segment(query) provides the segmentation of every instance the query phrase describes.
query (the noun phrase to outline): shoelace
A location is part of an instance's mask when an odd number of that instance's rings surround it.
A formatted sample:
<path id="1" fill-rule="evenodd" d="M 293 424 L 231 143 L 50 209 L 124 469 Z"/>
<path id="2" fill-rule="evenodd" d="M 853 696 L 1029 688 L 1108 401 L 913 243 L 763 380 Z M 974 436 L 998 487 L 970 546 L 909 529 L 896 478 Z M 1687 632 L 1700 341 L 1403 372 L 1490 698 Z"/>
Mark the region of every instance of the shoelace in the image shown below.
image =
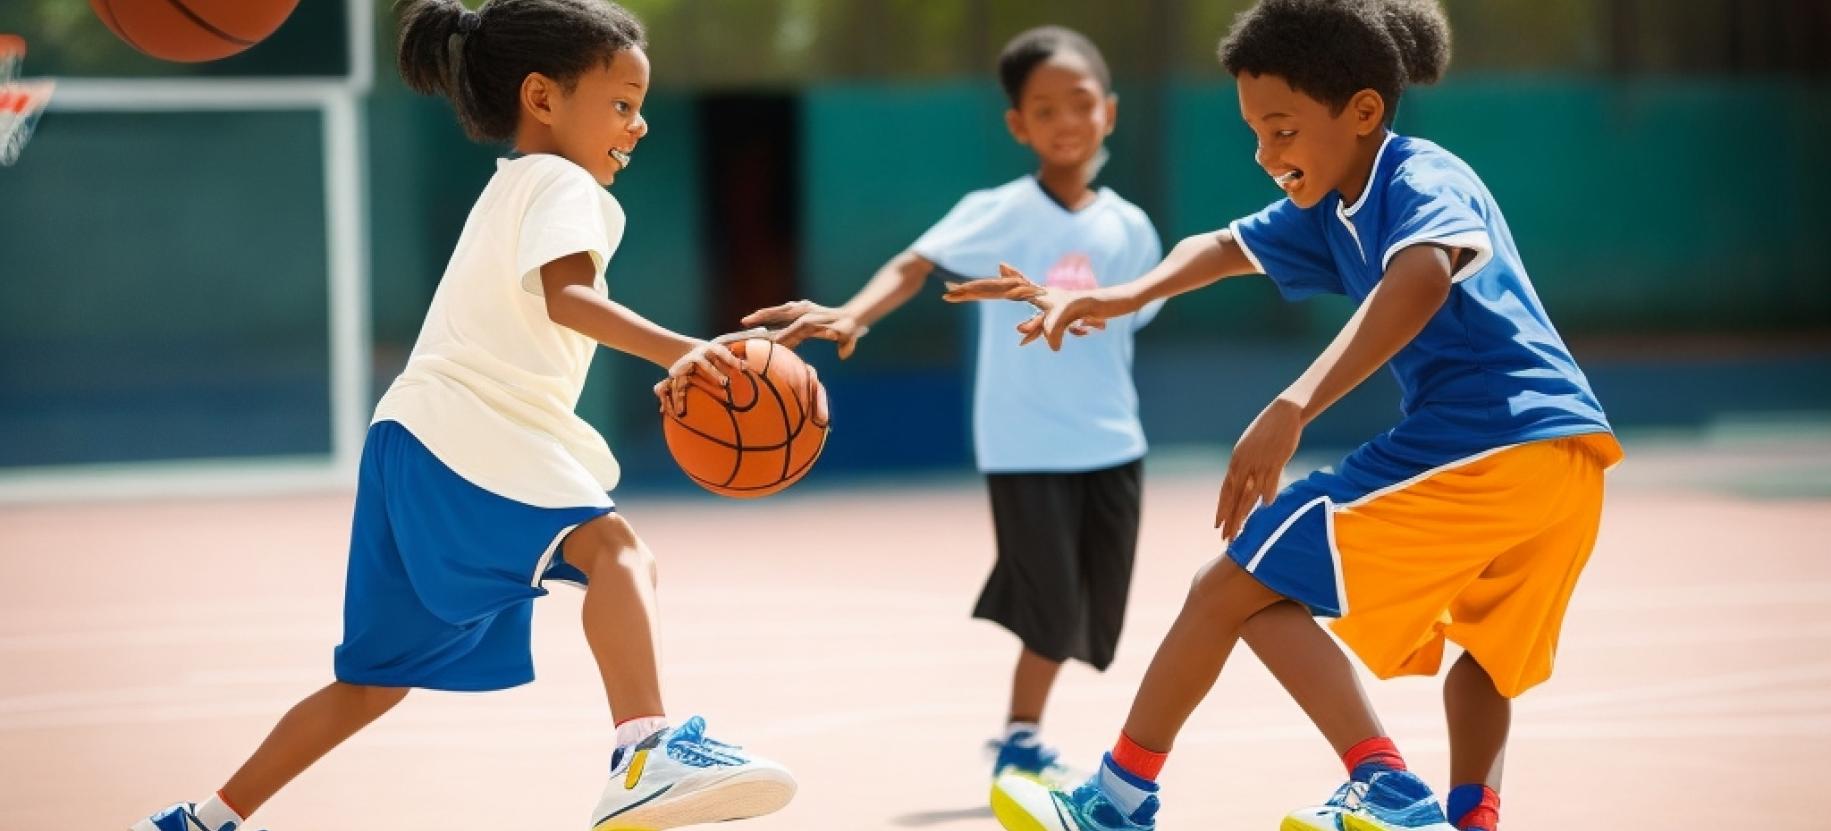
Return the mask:
<path id="1" fill-rule="evenodd" d="M 1359 807 L 1364 802 L 1368 789 L 1369 783 L 1351 780 L 1338 788 L 1325 805 L 1351 810 Z"/>
<path id="2" fill-rule="evenodd" d="M 668 756 L 683 763 L 697 767 L 734 766 L 746 764 L 749 760 L 739 754 L 736 746 L 706 738 L 703 734 L 685 733 L 678 734 L 667 742 L 666 749 Z"/>

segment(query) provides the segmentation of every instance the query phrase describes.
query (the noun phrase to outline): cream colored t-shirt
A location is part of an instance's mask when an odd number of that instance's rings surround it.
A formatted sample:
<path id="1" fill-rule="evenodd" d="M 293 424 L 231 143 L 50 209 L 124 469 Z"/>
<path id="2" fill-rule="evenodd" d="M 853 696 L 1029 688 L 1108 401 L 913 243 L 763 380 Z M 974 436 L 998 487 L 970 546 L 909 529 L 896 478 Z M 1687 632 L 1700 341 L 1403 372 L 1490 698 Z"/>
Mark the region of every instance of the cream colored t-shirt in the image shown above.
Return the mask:
<path id="1" fill-rule="evenodd" d="M 624 233 L 625 217 L 620 205 L 582 168 L 561 157 L 543 154 L 502 161 L 472 210 L 432 302 L 407 365 L 379 402 L 373 421 L 398 421 L 448 467 L 474 485 L 519 502 L 544 508 L 606 506 L 621 470 L 603 437 L 574 412 L 597 343 L 548 319 L 539 271 L 544 264 L 580 252 L 590 252 L 596 267 L 596 290 L 606 292 L 604 272 Z"/>

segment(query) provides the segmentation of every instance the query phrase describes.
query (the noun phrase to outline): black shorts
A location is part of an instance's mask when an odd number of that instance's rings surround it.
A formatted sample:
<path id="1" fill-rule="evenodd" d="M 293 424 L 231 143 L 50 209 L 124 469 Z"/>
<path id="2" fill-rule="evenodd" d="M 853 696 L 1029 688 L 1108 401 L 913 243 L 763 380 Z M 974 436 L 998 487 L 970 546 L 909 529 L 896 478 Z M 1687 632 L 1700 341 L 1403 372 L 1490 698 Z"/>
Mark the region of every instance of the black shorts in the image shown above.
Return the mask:
<path id="1" fill-rule="evenodd" d="M 1104 671 L 1111 663 L 1123 621 L 1132 575 L 1140 517 L 1142 460 L 1107 469 L 1072 473 L 987 474 L 997 543 L 997 561 L 974 610 L 974 617 L 998 623 L 1017 635 L 1031 652 L 1059 661 L 1076 658 Z"/>

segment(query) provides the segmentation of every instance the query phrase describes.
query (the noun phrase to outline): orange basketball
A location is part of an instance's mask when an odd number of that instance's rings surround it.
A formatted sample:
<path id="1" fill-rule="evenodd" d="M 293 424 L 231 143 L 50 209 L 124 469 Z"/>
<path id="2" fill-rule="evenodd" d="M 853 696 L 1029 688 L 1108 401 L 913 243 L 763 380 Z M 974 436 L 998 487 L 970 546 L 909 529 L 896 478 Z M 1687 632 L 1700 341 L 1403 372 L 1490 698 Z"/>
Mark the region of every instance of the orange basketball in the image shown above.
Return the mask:
<path id="1" fill-rule="evenodd" d="M 175 62 L 198 62 L 216 60 L 237 54 L 253 46 L 276 31 L 297 6 L 299 0 L 89 0 L 92 8 L 103 23 L 127 44 L 152 57 Z"/>
<path id="2" fill-rule="evenodd" d="M 825 445 L 830 423 L 826 393 L 814 370 L 786 348 L 759 337 L 730 345 L 731 350 L 746 362 L 746 372 L 732 377 L 721 398 L 695 385 L 687 389 L 684 416 L 669 412 L 663 418 L 664 438 L 673 457 L 688 477 L 711 492 L 734 498 L 754 498 L 776 493 L 797 481 L 809 471 Z"/>

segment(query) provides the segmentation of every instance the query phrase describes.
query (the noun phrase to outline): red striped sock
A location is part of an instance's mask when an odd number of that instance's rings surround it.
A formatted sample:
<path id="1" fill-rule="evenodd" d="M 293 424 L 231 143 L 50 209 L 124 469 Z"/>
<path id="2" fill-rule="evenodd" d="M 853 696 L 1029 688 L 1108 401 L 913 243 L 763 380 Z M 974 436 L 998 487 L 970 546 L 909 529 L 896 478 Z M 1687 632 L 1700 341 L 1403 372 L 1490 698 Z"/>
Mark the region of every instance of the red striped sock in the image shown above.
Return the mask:
<path id="1" fill-rule="evenodd" d="M 1138 744 L 1122 731 L 1112 751 L 1113 761 L 1128 773 L 1142 779 L 1154 782 L 1160 774 L 1167 760 L 1167 753 L 1151 751 Z"/>
<path id="2" fill-rule="evenodd" d="M 1404 771 L 1408 769 L 1395 744 L 1390 738 L 1382 736 L 1368 739 L 1353 746 L 1342 756 L 1343 762 L 1352 778 L 1363 781 L 1379 770 L 1396 771 Z"/>

